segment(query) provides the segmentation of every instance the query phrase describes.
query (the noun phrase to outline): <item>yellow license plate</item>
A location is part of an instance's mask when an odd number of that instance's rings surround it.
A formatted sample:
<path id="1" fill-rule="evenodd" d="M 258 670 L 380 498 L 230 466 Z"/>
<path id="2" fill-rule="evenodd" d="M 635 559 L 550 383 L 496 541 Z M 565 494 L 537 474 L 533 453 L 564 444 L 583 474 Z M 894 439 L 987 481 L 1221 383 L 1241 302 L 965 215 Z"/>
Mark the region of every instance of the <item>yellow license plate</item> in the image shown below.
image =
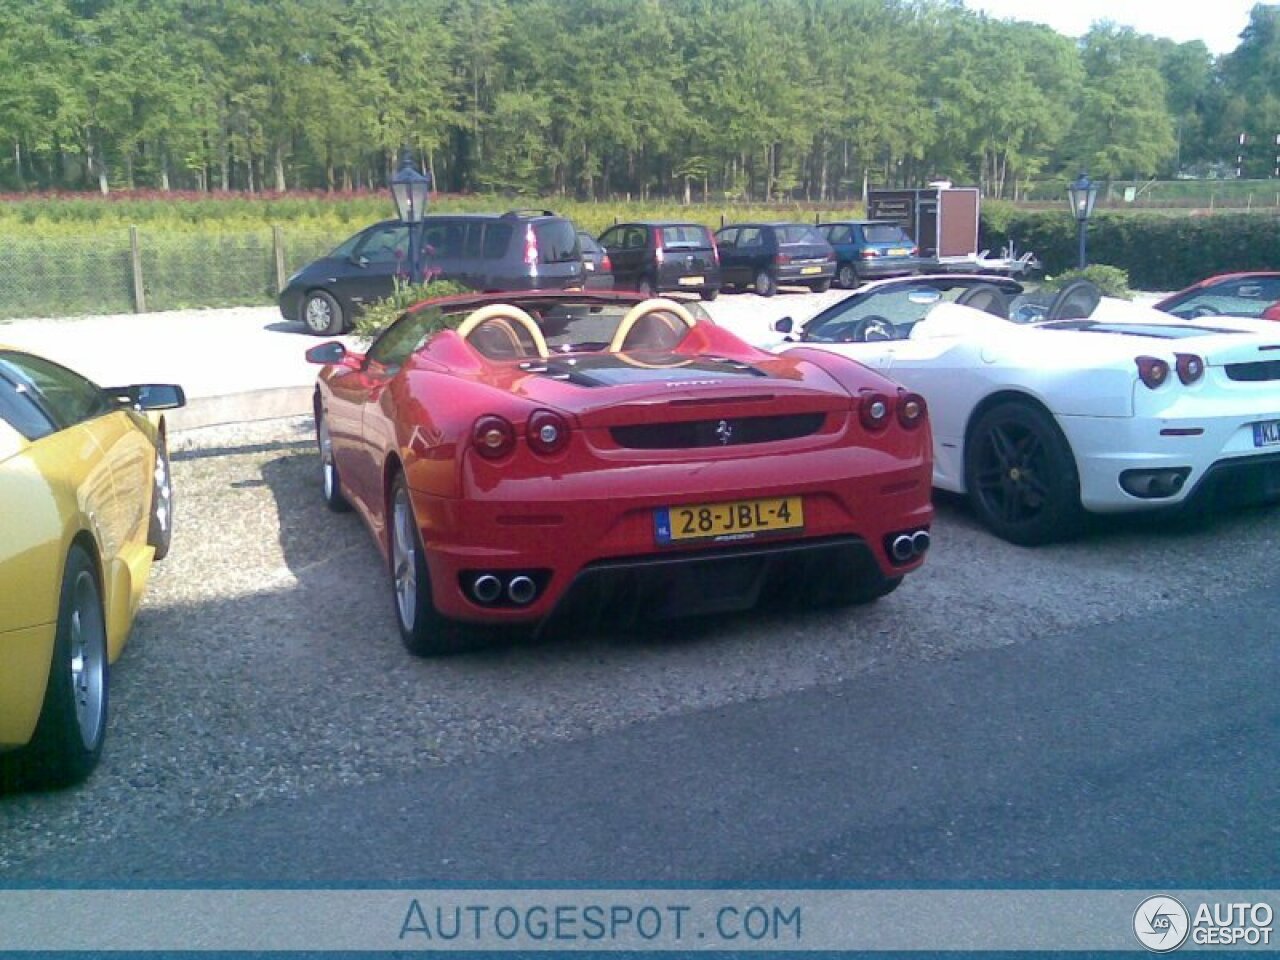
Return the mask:
<path id="1" fill-rule="evenodd" d="M 909 248 L 895 248 L 887 251 L 887 255 L 892 256 L 905 256 L 910 254 L 911 252 Z"/>
<path id="2" fill-rule="evenodd" d="M 821 272 L 821 267 L 817 266 L 808 266 L 801 269 L 801 274 L 806 275 L 816 274 Z"/>
<path id="3" fill-rule="evenodd" d="M 654 513 L 655 535 L 658 544 L 663 545 L 684 541 L 708 539 L 723 540 L 750 539 L 762 533 L 802 529 L 804 525 L 802 497 L 786 497 L 723 503 L 658 508 Z"/>
<path id="4" fill-rule="evenodd" d="M 686 276 L 678 278 L 678 284 L 688 286 L 698 286 L 704 283 L 704 276 Z"/>

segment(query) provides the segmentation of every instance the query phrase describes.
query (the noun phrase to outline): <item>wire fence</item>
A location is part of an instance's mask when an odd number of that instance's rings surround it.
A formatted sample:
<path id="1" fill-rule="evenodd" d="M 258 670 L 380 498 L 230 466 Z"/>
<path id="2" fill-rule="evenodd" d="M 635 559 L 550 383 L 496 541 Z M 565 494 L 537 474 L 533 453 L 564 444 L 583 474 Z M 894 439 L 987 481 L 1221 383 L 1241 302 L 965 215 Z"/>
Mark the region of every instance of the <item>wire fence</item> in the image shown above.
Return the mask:
<path id="1" fill-rule="evenodd" d="M 289 274 L 335 247 L 349 232 L 291 226 L 221 233 L 153 232 L 134 228 L 111 232 L 95 232 L 93 236 L 8 237 L 0 245 L 0 319 L 123 313 L 138 311 L 271 304 Z"/>

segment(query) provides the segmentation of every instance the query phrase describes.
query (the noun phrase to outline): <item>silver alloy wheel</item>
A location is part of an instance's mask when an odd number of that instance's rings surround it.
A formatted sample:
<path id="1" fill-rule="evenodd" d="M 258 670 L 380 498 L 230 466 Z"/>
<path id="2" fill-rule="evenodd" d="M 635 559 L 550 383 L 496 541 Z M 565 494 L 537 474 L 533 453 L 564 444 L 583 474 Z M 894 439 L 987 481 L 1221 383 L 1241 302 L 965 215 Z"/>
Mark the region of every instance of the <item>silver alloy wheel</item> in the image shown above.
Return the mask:
<path id="1" fill-rule="evenodd" d="M 326 499 L 333 499 L 336 489 L 332 441 L 326 418 L 322 415 L 319 422 L 318 435 L 318 442 L 320 450 L 322 469 L 323 492 Z"/>
<path id="2" fill-rule="evenodd" d="M 173 492 L 168 459 L 166 452 L 162 448 L 157 451 L 153 475 L 155 494 L 155 502 L 153 509 L 159 530 L 163 535 L 168 529 L 171 521 Z"/>
<path id="3" fill-rule="evenodd" d="M 850 264 L 845 264 L 840 267 L 839 274 L 839 283 L 841 287 L 848 289 L 854 288 L 857 284 L 857 276 L 854 267 Z"/>
<path id="4" fill-rule="evenodd" d="M 328 332 L 333 318 L 333 311 L 328 301 L 323 297 L 312 295 L 306 302 L 304 318 L 308 327 L 317 333 L 323 334 Z"/>
<path id="5" fill-rule="evenodd" d="M 70 622 L 70 669 L 77 724 L 81 740 L 86 749 L 93 750 L 101 738 L 104 719 L 106 659 L 105 627 L 95 582 L 91 573 L 82 570 L 76 578 L 73 588 L 73 604 Z"/>
<path id="6" fill-rule="evenodd" d="M 415 521 L 406 489 L 399 487 L 394 496 L 392 526 L 392 573 L 397 606 L 404 629 L 411 633 L 415 624 L 417 605 L 416 563 L 417 539 L 414 527 Z"/>

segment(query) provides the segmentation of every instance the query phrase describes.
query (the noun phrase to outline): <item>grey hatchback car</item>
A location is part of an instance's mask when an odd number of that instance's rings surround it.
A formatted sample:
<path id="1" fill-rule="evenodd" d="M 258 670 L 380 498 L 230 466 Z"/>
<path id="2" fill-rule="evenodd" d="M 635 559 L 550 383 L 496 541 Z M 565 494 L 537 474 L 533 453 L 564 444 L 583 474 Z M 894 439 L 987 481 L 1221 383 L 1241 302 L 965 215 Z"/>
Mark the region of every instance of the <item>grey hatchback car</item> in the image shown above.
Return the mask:
<path id="1" fill-rule="evenodd" d="M 574 222 L 548 211 L 513 210 L 503 214 L 432 215 L 424 218 L 420 228 L 423 273 L 426 277 L 453 280 L 479 291 L 547 289 L 581 289 L 587 280 Z M 408 279 L 408 226 L 397 220 L 387 220 L 369 226 L 291 276 L 277 299 L 282 316 L 288 321 L 301 322 L 309 333 L 329 337 L 351 328 L 354 316 L 367 304 L 392 294 L 396 277 Z"/>

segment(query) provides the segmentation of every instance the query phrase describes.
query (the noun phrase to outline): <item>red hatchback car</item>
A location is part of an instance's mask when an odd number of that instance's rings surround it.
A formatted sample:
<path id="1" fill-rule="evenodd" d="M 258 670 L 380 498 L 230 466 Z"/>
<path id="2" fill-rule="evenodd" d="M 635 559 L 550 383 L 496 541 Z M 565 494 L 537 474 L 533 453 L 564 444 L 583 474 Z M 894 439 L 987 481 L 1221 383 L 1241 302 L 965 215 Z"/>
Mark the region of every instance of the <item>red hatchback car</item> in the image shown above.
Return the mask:
<path id="1" fill-rule="evenodd" d="M 360 355 L 333 341 L 308 350 L 310 361 L 323 364 L 314 399 L 325 498 L 334 509 L 357 508 L 388 560 L 401 636 L 410 652 L 425 655 L 463 649 L 503 627 L 536 627 L 553 618 L 611 626 L 644 619 L 742 610 L 773 596 L 808 604 L 869 602 L 889 592 L 924 559 L 932 516 L 930 432 L 923 400 L 855 362 L 821 351 L 794 350 L 781 357 L 755 349 L 712 322 L 696 304 L 613 291 L 476 294 L 425 301 L 401 316 Z"/>

